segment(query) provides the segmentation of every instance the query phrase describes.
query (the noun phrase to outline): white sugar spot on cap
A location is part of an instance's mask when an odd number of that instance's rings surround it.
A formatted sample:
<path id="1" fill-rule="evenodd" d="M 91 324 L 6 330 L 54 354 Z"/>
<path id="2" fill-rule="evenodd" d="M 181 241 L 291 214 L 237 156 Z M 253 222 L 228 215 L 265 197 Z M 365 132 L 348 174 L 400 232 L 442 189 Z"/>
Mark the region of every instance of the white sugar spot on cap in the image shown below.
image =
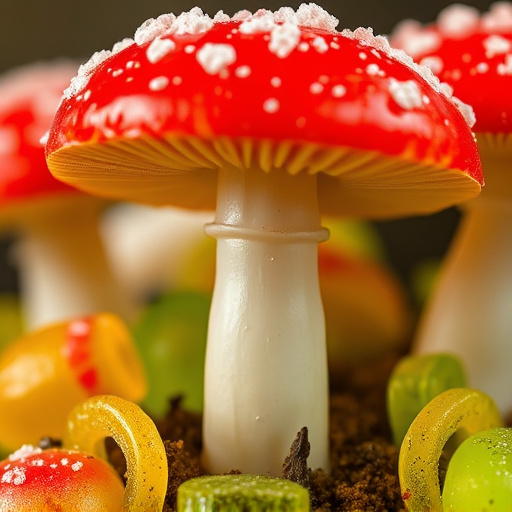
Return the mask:
<path id="1" fill-rule="evenodd" d="M 276 113 L 279 109 L 280 105 L 278 100 L 275 98 L 269 98 L 264 102 L 263 106 L 263 110 L 268 113 L 273 114 L 271 113 Z"/>
<path id="2" fill-rule="evenodd" d="M 83 462 L 79 461 L 75 461 L 71 466 L 72 470 L 75 471 L 75 472 L 80 470 L 83 466 Z"/>
<path id="3" fill-rule="evenodd" d="M 125 71 L 121 68 L 117 69 L 112 72 L 112 76 L 115 77 L 119 76 Z"/>
<path id="4" fill-rule="evenodd" d="M 440 35 L 436 32 L 432 30 L 428 31 L 423 29 L 422 25 L 415 20 L 408 19 L 397 24 L 392 35 L 392 39 L 398 47 L 402 48 L 405 52 L 414 58 L 420 54 L 433 53 L 439 48 L 442 40 Z"/>
<path id="5" fill-rule="evenodd" d="M 124 38 L 124 39 L 114 44 L 112 50 L 112 54 L 116 54 L 134 44 L 134 40 L 131 38 Z"/>
<path id="6" fill-rule="evenodd" d="M 318 36 L 311 42 L 311 45 L 317 52 L 322 53 L 326 53 L 329 48 L 329 46 L 323 37 L 319 36 Z"/>
<path id="7" fill-rule="evenodd" d="M 228 66 L 236 61 L 236 52 L 233 46 L 226 44 L 221 44 L 207 43 L 197 51 L 196 58 L 206 73 L 213 75 L 217 74 Z"/>
<path id="8" fill-rule="evenodd" d="M 173 13 L 159 15 L 159 17 L 155 19 L 151 18 L 145 21 L 136 31 L 134 37 L 135 42 L 139 45 L 142 45 L 152 40 L 157 37 L 161 37 L 172 33 L 175 29 L 174 24 L 176 17 Z"/>
<path id="9" fill-rule="evenodd" d="M 469 105 L 463 102 L 456 97 L 452 97 L 452 100 L 456 105 L 463 116 L 465 120 L 469 127 L 473 127 L 476 122 L 476 117 L 473 108 Z"/>
<path id="10" fill-rule="evenodd" d="M 336 50 L 340 49 L 340 45 L 337 43 L 333 41 L 331 41 L 329 45 L 331 48 Z"/>
<path id="11" fill-rule="evenodd" d="M 310 46 L 306 41 L 301 41 L 298 46 L 298 50 L 301 52 L 306 52 L 309 50 Z"/>
<path id="12" fill-rule="evenodd" d="M 186 52 L 184 53 L 190 54 L 194 53 L 194 52 L 196 49 L 195 45 L 190 44 L 190 45 L 185 46 L 184 51 Z"/>
<path id="13" fill-rule="evenodd" d="M 297 19 L 300 26 L 319 29 L 331 32 L 335 30 L 339 23 L 339 20 L 321 7 L 313 3 L 306 4 L 304 3 L 299 6 L 297 13 Z"/>
<path id="14" fill-rule="evenodd" d="M 149 83 L 149 89 L 153 91 L 159 91 L 165 89 L 169 84 L 169 78 L 165 76 L 160 76 L 152 79 Z"/>
<path id="15" fill-rule="evenodd" d="M 280 58 L 285 58 L 296 48 L 299 42 L 301 31 L 297 26 L 290 23 L 283 23 L 285 24 L 275 26 L 272 30 L 270 35 L 269 50 L 272 53 L 276 55 Z"/>
<path id="16" fill-rule="evenodd" d="M 282 85 L 282 81 L 280 77 L 275 76 L 271 78 L 270 82 L 273 87 L 277 88 L 281 86 Z"/>
<path id="17" fill-rule="evenodd" d="M 61 465 L 63 466 L 67 466 L 69 463 L 69 459 L 65 458 L 62 458 L 60 461 Z"/>
<path id="18" fill-rule="evenodd" d="M 482 19 L 482 25 L 485 30 L 491 32 L 508 32 L 512 31 L 512 3 L 505 1 L 499 1 L 491 4 L 488 12 L 483 14 Z"/>
<path id="19" fill-rule="evenodd" d="M 482 74 L 486 73 L 489 69 L 489 65 L 485 62 L 481 62 L 477 64 L 475 68 L 478 73 Z"/>
<path id="20" fill-rule="evenodd" d="M 58 464 L 54 463 L 52 463 L 51 465 L 50 463 L 50 468 L 54 469 L 58 468 Z"/>
<path id="21" fill-rule="evenodd" d="M 174 76 L 172 79 L 173 86 L 174 85 L 180 85 L 183 81 L 182 77 L 178 76 Z"/>
<path id="22" fill-rule="evenodd" d="M 240 33 L 247 34 L 252 34 L 266 32 L 271 32 L 276 25 L 272 13 L 264 10 L 264 14 L 259 16 L 253 15 L 248 17 L 239 25 L 239 29 Z"/>
<path id="23" fill-rule="evenodd" d="M 498 64 L 497 71 L 499 75 L 504 76 L 512 75 L 512 55 L 508 54 L 505 58 L 505 62 L 503 63 Z"/>
<path id="24" fill-rule="evenodd" d="M 420 64 L 427 67 L 431 69 L 434 74 L 438 74 L 442 72 L 444 65 L 443 61 L 440 57 L 436 56 L 428 56 L 421 59 Z"/>
<path id="25" fill-rule="evenodd" d="M 11 461 L 20 460 L 35 454 L 40 454 L 42 451 L 42 449 L 33 445 L 28 444 L 23 446 L 11 454 L 9 455 L 8 459 Z"/>
<path id="26" fill-rule="evenodd" d="M 384 73 L 376 63 L 371 63 L 366 67 L 366 71 L 368 75 L 373 76 L 384 76 Z"/>
<path id="27" fill-rule="evenodd" d="M 222 23 L 230 21 L 230 16 L 226 14 L 221 10 L 220 10 L 214 15 L 213 20 L 213 22 L 216 23 Z"/>
<path id="28" fill-rule="evenodd" d="M 194 7 L 190 11 L 182 13 L 177 17 L 173 25 L 174 30 L 176 34 L 198 34 L 206 32 L 212 28 L 214 23 L 213 20 L 198 7 Z"/>
<path id="29" fill-rule="evenodd" d="M 456 38 L 462 38 L 470 34 L 476 30 L 480 21 L 480 13 L 476 8 L 461 4 L 454 4 L 447 7 L 440 12 L 437 19 L 437 24 L 441 33 L 446 36 Z"/>
<path id="30" fill-rule="evenodd" d="M 44 464 L 44 460 L 39 458 L 38 459 L 34 459 L 30 461 L 30 465 L 36 467 L 42 467 Z"/>
<path id="31" fill-rule="evenodd" d="M 324 88 L 324 87 L 321 83 L 317 82 L 315 82 L 310 85 L 310 92 L 313 94 L 319 94 L 323 92 Z"/>
<path id="32" fill-rule="evenodd" d="M 63 93 L 65 98 L 69 99 L 82 91 L 87 85 L 90 79 L 90 76 L 98 66 L 99 66 L 112 55 L 112 52 L 108 50 L 102 50 L 102 51 L 94 53 L 88 61 L 79 67 L 77 76 L 71 79 L 71 82 L 68 88 Z"/>
<path id="33" fill-rule="evenodd" d="M 11 483 L 15 485 L 21 485 L 26 481 L 26 477 L 25 473 L 27 468 L 15 466 L 12 470 L 7 471 L 3 474 L 1 479 L 1 483 Z"/>
<path id="34" fill-rule="evenodd" d="M 234 72 L 236 77 L 241 78 L 245 78 L 251 75 L 251 68 L 247 65 L 243 65 L 236 68 Z"/>
<path id="35" fill-rule="evenodd" d="M 347 92 L 346 87 L 340 84 L 339 84 L 332 87 L 331 92 L 332 96 L 338 98 L 343 97 L 346 93 Z"/>
<path id="36" fill-rule="evenodd" d="M 508 53 L 512 48 L 512 41 L 508 40 L 501 36 L 497 35 L 491 35 L 483 41 L 483 44 L 488 58 L 491 58 L 497 55 Z"/>
<path id="37" fill-rule="evenodd" d="M 146 55 L 149 62 L 153 64 L 159 61 L 168 54 L 174 50 L 176 46 L 173 40 L 167 39 L 162 39 L 158 37 L 153 40 L 149 46 L 146 51 Z"/>
<path id="38" fill-rule="evenodd" d="M 389 92 L 396 103 L 405 110 L 411 110 L 415 108 L 419 108 L 423 106 L 422 96 L 417 84 L 413 80 L 401 81 L 391 78 L 389 85 Z"/>

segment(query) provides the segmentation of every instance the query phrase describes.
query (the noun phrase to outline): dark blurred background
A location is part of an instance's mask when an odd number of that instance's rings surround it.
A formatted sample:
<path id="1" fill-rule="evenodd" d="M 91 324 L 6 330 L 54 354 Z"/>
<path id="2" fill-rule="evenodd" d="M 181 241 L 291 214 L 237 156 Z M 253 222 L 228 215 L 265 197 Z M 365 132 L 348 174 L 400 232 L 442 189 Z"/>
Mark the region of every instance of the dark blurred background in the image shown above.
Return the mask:
<path id="1" fill-rule="evenodd" d="M 283 4 L 270 0 L 247 0 L 243 2 L 223 0 L 89 0 L 80 2 L 71 0 L 0 0 L 0 73 L 14 67 L 38 60 L 64 56 L 86 61 L 95 51 L 111 48 L 114 43 L 126 37 L 132 37 L 137 27 L 146 19 L 167 12 L 178 14 L 197 5 L 212 16 L 220 9 L 230 15 L 241 9 L 256 10 L 260 8 L 276 9 L 285 4 L 297 9 L 301 2 L 288 0 Z M 403 280 L 407 282 L 418 262 L 440 258 L 445 252 L 459 220 L 458 212 L 453 208 L 441 213 L 429 216 L 382 222 L 374 224 L 383 238 L 389 261 Z M 339 28 L 373 27 L 375 33 L 384 34 L 389 33 L 396 23 L 406 18 L 414 18 L 423 22 L 433 21 L 440 10 L 453 2 L 438 0 L 322 0 L 319 4 L 340 20 Z M 15 289 L 17 280 L 15 269 L 9 263 L 6 253 L 11 241 L 2 233 L 0 225 L 0 292 Z M 486 11 L 492 1 L 477 0 L 464 3 Z"/>

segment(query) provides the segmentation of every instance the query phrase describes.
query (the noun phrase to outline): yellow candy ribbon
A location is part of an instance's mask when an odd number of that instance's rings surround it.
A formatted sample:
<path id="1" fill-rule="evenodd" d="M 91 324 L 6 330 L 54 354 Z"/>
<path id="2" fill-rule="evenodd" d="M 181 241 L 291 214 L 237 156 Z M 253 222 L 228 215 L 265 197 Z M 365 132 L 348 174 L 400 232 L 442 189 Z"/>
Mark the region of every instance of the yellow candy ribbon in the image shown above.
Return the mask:
<path id="1" fill-rule="evenodd" d="M 168 477 L 167 458 L 163 443 L 154 423 L 136 404 L 115 396 L 107 395 L 99 395 L 85 401 L 73 409 L 68 419 L 67 432 L 64 438 L 64 444 L 66 448 L 84 451 L 100 457 L 106 460 L 104 441 L 105 437 L 112 437 L 123 452 L 127 465 L 127 482 L 124 499 L 124 509 L 129 512 L 161 512 L 167 489 Z"/>
<path id="2" fill-rule="evenodd" d="M 414 512 L 442 512 L 442 505 L 438 472 L 439 462 L 444 446 L 453 434 L 460 431 L 464 439 L 482 430 L 501 426 L 502 422 L 500 414 L 494 401 L 485 393 L 467 388 L 454 388 L 441 393 L 427 404 L 417 416 L 409 428 L 401 446 L 399 457 L 399 477 L 403 500 L 408 510 Z"/>

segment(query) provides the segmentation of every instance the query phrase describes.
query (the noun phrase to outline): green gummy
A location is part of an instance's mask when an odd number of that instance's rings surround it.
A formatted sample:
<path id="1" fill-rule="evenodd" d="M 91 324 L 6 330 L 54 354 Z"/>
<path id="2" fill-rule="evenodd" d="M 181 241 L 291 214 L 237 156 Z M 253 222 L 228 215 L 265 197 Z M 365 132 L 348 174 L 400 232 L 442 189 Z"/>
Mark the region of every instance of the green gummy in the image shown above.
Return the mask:
<path id="1" fill-rule="evenodd" d="M 415 355 L 405 357 L 397 364 L 388 382 L 387 395 L 387 403 L 388 415 L 395 445 L 400 446 L 411 424 L 421 410 L 434 398 L 448 389 L 465 387 L 467 381 L 465 371 L 461 362 L 456 356 L 445 353 L 437 353 L 433 354 Z"/>
<path id="2" fill-rule="evenodd" d="M 190 411 L 201 412 L 203 407 L 203 393 L 204 367 L 209 313 L 211 300 L 209 296 L 203 293 L 194 291 L 172 291 L 161 297 L 154 303 L 147 306 L 132 329 L 134 339 L 147 373 L 148 383 L 148 393 L 142 405 L 153 417 L 162 418 L 168 410 L 169 399 L 179 395 L 183 396 L 182 406 Z"/>
<path id="3" fill-rule="evenodd" d="M 267 476 L 247 475 L 217 475 L 195 478 L 187 481 L 178 488 L 177 507 L 178 512 L 310 512 L 310 500 L 308 490 L 298 484 L 285 479 L 272 478 Z"/>
<path id="4" fill-rule="evenodd" d="M 465 440 L 458 448 L 450 460 L 445 480 L 443 494 L 443 512 L 503 512 L 512 510 L 512 428 L 494 428 L 482 431 Z"/>

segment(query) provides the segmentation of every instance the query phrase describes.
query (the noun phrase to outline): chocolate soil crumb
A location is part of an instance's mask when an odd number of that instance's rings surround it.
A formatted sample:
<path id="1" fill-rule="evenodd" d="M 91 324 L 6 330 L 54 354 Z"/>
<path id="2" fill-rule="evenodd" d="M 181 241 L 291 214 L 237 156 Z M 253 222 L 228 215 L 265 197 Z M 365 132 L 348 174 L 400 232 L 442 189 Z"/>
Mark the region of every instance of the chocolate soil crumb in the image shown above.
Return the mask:
<path id="1" fill-rule="evenodd" d="M 318 469 L 311 471 L 297 461 L 304 456 L 308 443 L 303 431 L 291 443 L 290 455 L 286 461 L 295 460 L 309 478 L 312 512 L 331 512 L 343 510 L 349 512 L 397 512 L 405 510 L 401 497 L 397 472 L 398 449 L 392 445 L 386 411 L 385 393 L 387 381 L 396 359 L 394 358 L 363 369 L 343 371 L 343 378 L 332 382 L 331 407 L 331 474 Z M 201 466 L 199 456 L 201 449 L 201 415 L 187 411 L 181 407 L 180 398 L 171 400 L 168 415 L 156 423 L 164 442 L 168 458 L 169 482 L 164 512 L 174 512 L 176 504 L 176 491 L 179 485 L 186 480 L 207 473 Z M 124 474 L 123 464 L 118 460 L 113 463 L 120 473 Z M 112 453 L 117 450 L 110 445 L 111 459 L 116 460 Z M 231 473 L 237 473 L 236 467 Z"/>

